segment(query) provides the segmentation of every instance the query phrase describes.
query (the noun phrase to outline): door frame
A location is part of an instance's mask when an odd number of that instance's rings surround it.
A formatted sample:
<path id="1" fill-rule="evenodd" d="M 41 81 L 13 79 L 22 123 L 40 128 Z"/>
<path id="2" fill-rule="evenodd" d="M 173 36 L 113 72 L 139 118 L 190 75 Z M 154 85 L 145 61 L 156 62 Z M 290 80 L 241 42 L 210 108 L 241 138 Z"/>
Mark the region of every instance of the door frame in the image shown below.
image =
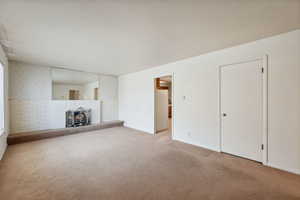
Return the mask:
<path id="1" fill-rule="evenodd" d="M 1 80 L 0 87 L 2 87 L 2 92 L 3 96 L 1 98 L 0 96 L 1 100 L 0 102 L 3 104 L 0 104 L 0 105 L 2 108 L 3 113 L 0 113 L 0 116 L 1 114 L 3 118 L 1 119 L 4 121 L 0 122 L 1 123 L 2 123 L 0 127 L 0 137 L 4 135 L 5 135 L 6 121 L 6 97 L 5 99 L 6 93 L 6 85 L 5 68 L 4 64 L 3 64 L 0 59 L 0 65 L 1 71 L 0 76 Z M 1 127 L 2 126 L 4 127 Z"/>
<path id="2" fill-rule="evenodd" d="M 167 76 L 171 76 L 172 84 L 171 83 L 172 89 L 171 87 L 172 93 L 172 120 L 171 118 L 172 124 L 171 138 L 173 141 L 174 135 L 174 124 L 175 114 L 174 109 L 175 105 L 174 98 L 174 73 L 169 73 L 167 74 L 162 74 L 158 76 L 153 77 L 153 93 L 154 109 L 153 114 L 154 112 L 154 119 L 153 123 L 154 131 L 153 133 L 154 135 L 157 134 L 156 129 L 156 97 L 156 79 L 162 77 Z"/>
<path id="3" fill-rule="evenodd" d="M 222 151 L 222 125 L 221 94 L 221 70 L 222 68 L 227 66 L 246 63 L 256 61 L 260 61 L 263 69 L 264 70 L 262 74 L 262 105 L 262 143 L 263 147 L 262 152 L 262 164 L 267 166 L 268 162 L 268 56 L 264 55 L 261 57 L 250 59 L 246 59 L 239 62 L 235 62 L 222 65 L 220 65 L 218 69 L 219 73 L 219 100 L 218 98 L 219 104 L 219 148 L 221 153 Z"/>

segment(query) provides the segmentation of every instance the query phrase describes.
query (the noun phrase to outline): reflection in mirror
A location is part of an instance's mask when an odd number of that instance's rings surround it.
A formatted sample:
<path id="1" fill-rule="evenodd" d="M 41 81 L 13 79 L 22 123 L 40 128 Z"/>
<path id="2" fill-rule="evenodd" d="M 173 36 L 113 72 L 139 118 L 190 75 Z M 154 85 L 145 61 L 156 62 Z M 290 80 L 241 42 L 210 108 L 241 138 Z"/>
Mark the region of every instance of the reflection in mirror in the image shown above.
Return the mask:
<path id="1" fill-rule="evenodd" d="M 52 99 L 55 100 L 99 100 L 99 76 L 96 74 L 89 73 L 70 70 L 60 69 L 54 68 L 51 70 L 52 78 Z"/>

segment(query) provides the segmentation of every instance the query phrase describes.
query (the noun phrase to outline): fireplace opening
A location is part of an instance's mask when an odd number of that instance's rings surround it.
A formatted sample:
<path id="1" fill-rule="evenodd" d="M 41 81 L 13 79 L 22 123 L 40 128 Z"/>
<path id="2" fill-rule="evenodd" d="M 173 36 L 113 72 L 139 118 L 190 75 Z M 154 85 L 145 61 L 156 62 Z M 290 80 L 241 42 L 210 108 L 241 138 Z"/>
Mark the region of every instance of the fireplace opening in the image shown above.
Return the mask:
<path id="1" fill-rule="evenodd" d="M 74 110 L 70 110 L 66 111 L 66 127 L 76 127 L 90 125 L 91 123 L 91 109 L 85 109 L 82 107 L 77 108 L 79 109 Z"/>

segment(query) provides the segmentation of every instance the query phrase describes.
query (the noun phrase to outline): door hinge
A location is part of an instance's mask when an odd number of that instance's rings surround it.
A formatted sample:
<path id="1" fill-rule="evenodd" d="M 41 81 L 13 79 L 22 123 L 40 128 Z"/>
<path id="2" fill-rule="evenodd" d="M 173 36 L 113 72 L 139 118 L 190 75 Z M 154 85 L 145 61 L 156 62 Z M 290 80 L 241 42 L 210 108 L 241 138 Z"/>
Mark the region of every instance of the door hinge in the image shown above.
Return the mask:
<path id="1" fill-rule="evenodd" d="M 261 72 L 264 73 L 264 68 L 261 68 Z"/>
<path id="2" fill-rule="evenodd" d="M 261 145 L 261 150 L 264 150 L 264 144 Z"/>

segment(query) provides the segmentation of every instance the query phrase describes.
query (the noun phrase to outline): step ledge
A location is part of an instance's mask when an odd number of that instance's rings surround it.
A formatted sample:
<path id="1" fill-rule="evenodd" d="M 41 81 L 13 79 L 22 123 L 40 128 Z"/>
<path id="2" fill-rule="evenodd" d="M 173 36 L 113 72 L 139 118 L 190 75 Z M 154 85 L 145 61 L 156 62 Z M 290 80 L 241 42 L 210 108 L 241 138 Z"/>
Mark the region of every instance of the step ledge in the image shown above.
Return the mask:
<path id="1" fill-rule="evenodd" d="M 117 121 L 113 121 L 103 122 L 98 124 L 94 124 L 86 126 L 68 128 L 56 129 L 52 129 L 36 131 L 26 132 L 17 133 L 13 133 L 8 136 L 7 141 L 8 145 L 18 144 L 21 143 L 28 142 L 45 139 L 56 137 L 63 136 L 80 133 L 109 128 L 121 126 L 125 125 L 123 121 L 115 120 Z"/>

